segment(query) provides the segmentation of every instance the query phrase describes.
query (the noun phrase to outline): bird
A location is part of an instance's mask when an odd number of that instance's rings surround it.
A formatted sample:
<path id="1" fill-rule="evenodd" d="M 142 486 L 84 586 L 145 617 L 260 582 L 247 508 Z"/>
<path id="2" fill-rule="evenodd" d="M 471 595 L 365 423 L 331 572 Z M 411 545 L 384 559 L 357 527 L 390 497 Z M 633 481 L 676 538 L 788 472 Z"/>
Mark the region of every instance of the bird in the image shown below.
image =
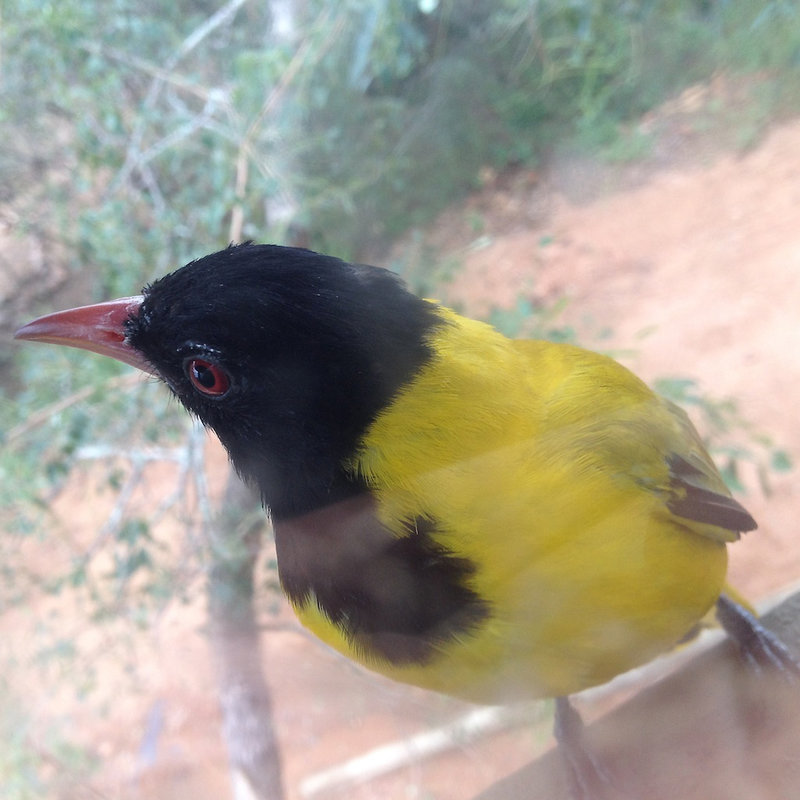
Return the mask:
<path id="1" fill-rule="evenodd" d="M 729 491 L 687 414 L 610 357 L 569 344 L 507 338 L 495 329 L 411 292 L 393 272 L 297 248 L 245 242 L 199 258 L 148 285 L 140 295 L 49 314 L 21 327 L 16 338 L 78 347 L 118 359 L 162 379 L 186 409 L 217 434 L 238 474 L 257 487 L 272 519 L 280 583 L 301 622 L 322 640 L 357 663 L 396 680 L 479 703 L 510 703 L 521 699 L 556 698 L 556 736 L 563 747 L 574 795 L 591 797 L 599 770 L 587 756 L 568 696 L 602 683 L 676 646 L 715 606 L 722 625 L 754 661 L 796 671 L 794 656 L 738 599 L 726 584 L 727 546 L 757 523 Z"/>

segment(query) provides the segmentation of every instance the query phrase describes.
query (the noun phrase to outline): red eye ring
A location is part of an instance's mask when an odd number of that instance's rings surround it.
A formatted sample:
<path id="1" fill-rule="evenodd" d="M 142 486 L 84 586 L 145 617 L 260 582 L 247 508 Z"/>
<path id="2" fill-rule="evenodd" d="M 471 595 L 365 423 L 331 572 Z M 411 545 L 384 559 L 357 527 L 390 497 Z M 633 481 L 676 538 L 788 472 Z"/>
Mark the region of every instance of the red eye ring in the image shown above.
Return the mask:
<path id="1" fill-rule="evenodd" d="M 217 399 L 227 393 L 231 384 L 230 377 L 226 370 L 219 365 L 206 359 L 194 357 L 186 360 L 184 367 L 188 378 L 194 388 L 203 395 Z"/>

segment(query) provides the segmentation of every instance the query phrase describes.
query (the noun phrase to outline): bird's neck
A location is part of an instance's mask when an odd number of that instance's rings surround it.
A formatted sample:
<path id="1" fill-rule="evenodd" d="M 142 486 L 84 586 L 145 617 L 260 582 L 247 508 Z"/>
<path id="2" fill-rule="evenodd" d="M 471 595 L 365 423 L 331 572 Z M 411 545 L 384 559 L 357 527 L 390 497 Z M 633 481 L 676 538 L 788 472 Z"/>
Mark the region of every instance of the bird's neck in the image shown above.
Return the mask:
<path id="1" fill-rule="evenodd" d="M 414 379 L 433 356 L 429 337 L 445 323 L 439 308 L 408 295 L 410 313 L 384 318 L 381 329 L 359 339 L 358 349 L 345 342 L 342 347 L 325 351 L 304 368 L 294 367 L 291 380 L 272 398 L 269 413 L 253 415 L 258 419 L 245 439 L 239 432 L 215 428 L 239 473 L 259 488 L 264 502 L 276 520 L 297 516 L 368 491 L 366 483 L 353 466 L 365 435 L 380 414 L 393 403 L 399 392 Z"/>
<path id="2" fill-rule="evenodd" d="M 259 490 L 264 504 L 274 520 L 284 520 L 293 518 L 364 493 L 369 489 L 363 480 L 348 472 L 337 458 L 323 458 L 309 454 L 297 453 L 295 457 L 284 459 L 281 465 L 264 458 L 242 463 L 240 459 L 234 460 L 234 464 L 242 476 L 253 483 Z"/>

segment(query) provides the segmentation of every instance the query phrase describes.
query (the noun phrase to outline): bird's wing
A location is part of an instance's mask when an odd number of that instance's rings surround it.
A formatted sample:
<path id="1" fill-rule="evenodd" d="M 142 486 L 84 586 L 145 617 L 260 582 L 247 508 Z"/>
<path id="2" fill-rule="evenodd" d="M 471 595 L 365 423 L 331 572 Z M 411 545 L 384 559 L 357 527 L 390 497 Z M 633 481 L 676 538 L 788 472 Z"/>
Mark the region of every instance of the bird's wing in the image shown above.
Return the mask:
<path id="1" fill-rule="evenodd" d="M 696 430 L 683 410 L 669 401 L 663 400 L 664 405 L 678 427 L 680 435 L 675 440 L 675 447 L 666 457 L 669 473 L 669 484 L 667 508 L 676 516 L 694 523 L 691 527 L 700 533 L 725 541 L 732 541 L 738 538 L 739 533 L 754 530 L 758 526 L 753 518 L 742 505 L 732 498 L 719 473 L 705 449 Z"/>
<path id="2" fill-rule="evenodd" d="M 626 476 L 662 499 L 666 511 L 678 522 L 696 533 L 721 542 L 736 541 L 740 533 L 757 528 L 753 517 L 732 497 L 686 412 L 671 402 L 657 396 L 627 369 L 607 357 L 562 345 L 557 348 L 540 343 L 518 342 L 515 347 L 529 362 L 541 365 L 546 358 L 548 369 L 536 371 L 551 376 L 552 383 L 548 390 L 548 424 L 562 431 L 572 426 L 574 433 L 573 449 L 597 452 L 600 466 L 620 476 Z"/>

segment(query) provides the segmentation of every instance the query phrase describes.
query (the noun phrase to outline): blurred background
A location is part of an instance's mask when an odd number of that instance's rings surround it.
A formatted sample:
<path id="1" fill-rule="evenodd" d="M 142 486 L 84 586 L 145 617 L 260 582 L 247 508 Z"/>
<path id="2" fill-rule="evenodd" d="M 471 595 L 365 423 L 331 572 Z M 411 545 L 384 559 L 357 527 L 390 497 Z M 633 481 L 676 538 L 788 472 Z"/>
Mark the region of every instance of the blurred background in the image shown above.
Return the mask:
<path id="1" fill-rule="evenodd" d="M 59 348 L 12 344 L 13 329 L 39 313 L 125 295 L 193 258 L 244 239 L 300 245 L 395 269 L 414 290 L 491 322 L 508 335 L 572 341 L 610 353 L 690 411 L 729 482 L 761 526 L 731 549 L 733 582 L 758 601 L 800 580 L 800 548 L 794 543 L 800 385 L 800 10 L 795 2 L 736 0 L 338 0 L 243 0 L 158 3 L 147 0 L 5 0 L 0 11 L 0 685 L 0 798 L 468 798 L 550 745 L 547 707 L 507 719 L 467 716 L 472 733 L 445 727 L 471 713 L 470 707 L 366 675 L 302 632 L 279 594 L 269 529 L 255 501 L 231 478 L 222 448 L 191 424 L 162 387 L 117 362 Z M 399 743 L 388 769 L 374 753 L 344 777 L 326 771 L 391 742 Z M 443 751 L 424 755 L 416 735 L 442 729 Z"/>

